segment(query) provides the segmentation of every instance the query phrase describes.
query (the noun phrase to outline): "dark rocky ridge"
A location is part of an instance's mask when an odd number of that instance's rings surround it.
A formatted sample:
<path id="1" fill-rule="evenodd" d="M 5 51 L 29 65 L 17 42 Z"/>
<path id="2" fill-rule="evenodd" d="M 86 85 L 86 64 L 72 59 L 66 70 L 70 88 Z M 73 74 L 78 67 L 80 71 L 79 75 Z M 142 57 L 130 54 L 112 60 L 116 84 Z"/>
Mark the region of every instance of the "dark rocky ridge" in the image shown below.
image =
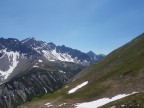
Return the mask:
<path id="1" fill-rule="evenodd" d="M 40 56 L 36 51 L 26 45 L 22 43 L 18 40 L 13 38 L 3 39 L 5 38 L 0 38 L 0 46 L 1 44 L 0 50 L 5 49 L 7 49 L 7 51 L 15 51 L 13 52 L 18 51 L 21 55 L 23 53 L 24 54 L 28 57 L 32 56 L 30 57 L 36 57 L 37 59 L 37 56 Z"/>
<path id="2" fill-rule="evenodd" d="M 64 66 L 64 63 L 60 63 L 54 64 L 53 63 L 46 66 L 46 67 L 40 68 L 33 68 L 30 70 L 22 74 L 18 74 L 9 81 L 1 85 L 0 86 L 0 108 L 16 108 L 16 106 L 21 104 L 32 99 L 33 97 L 43 95 L 41 94 L 53 92 L 68 82 L 68 80 L 72 77 L 77 73 L 82 70 L 83 67 L 76 65 L 72 63 L 67 64 L 67 66 L 66 67 L 62 67 Z M 57 65 L 57 69 L 55 69 L 54 65 Z M 48 67 L 49 65 L 49 69 L 47 69 L 45 68 Z M 58 71 L 61 69 L 62 72 Z"/>

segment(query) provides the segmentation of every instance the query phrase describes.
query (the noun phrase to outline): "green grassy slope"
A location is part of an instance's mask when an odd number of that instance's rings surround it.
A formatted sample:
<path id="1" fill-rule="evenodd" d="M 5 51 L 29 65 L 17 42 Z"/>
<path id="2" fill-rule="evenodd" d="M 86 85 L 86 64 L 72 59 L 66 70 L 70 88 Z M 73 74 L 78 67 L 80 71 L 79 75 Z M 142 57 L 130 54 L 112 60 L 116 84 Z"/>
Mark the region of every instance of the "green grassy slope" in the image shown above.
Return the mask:
<path id="1" fill-rule="evenodd" d="M 144 33 L 142 34 L 130 42 L 123 46 L 117 49 L 111 53 L 109 55 L 99 62 L 89 67 L 82 72 L 83 73 L 85 73 L 85 75 L 79 79 L 74 82 L 73 84 L 76 86 L 78 82 L 90 81 L 89 82 L 89 84 L 81 89 L 75 93 L 67 96 L 69 98 L 81 100 L 89 100 L 96 99 L 100 97 L 109 96 L 113 96 L 120 93 L 129 93 L 135 91 L 139 91 L 144 89 L 143 82 L 144 84 L 144 74 L 143 76 L 144 70 Z"/>
<path id="2" fill-rule="evenodd" d="M 82 76 L 77 79 L 77 80 L 70 83 L 66 85 L 62 88 L 49 96 L 49 94 L 39 98 L 40 99 L 37 100 L 42 101 L 46 100 L 51 102 L 55 101 L 54 103 L 62 102 L 66 102 L 73 103 L 78 102 L 89 101 L 105 97 L 110 97 L 114 96 L 118 94 L 126 93 L 130 93 L 136 91 L 143 91 L 144 89 L 144 33 L 139 36 L 130 42 L 123 46 L 115 50 L 103 59 L 95 64 L 87 68 L 80 73 Z M 69 90 L 85 81 L 86 81 L 90 82 L 84 87 L 72 94 L 67 94 Z M 27 103 L 27 105 L 31 105 L 31 103 Z"/>

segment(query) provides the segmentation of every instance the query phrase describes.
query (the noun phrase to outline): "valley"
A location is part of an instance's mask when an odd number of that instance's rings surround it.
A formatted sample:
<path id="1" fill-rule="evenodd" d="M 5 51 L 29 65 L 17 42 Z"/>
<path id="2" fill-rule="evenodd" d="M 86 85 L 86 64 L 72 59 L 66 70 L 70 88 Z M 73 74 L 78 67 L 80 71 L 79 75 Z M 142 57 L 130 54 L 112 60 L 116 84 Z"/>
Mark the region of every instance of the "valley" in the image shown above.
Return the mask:
<path id="1" fill-rule="evenodd" d="M 0 108 L 144 108 L 144 0 L 0 0 Z"/>
<path id="2" fill-rule="evenodd" d="M 105 98 L 113 99 L 114 97 L 118 95 L 122 96 L 125 95 L 121 100 L 121 98 L 117 98 L 114 102 L 109 103 L 106 105 L 100 107 L 105 108 L 125 108 L 129 107 L 136 108 L 143 107 L 143 93 L 144 85 L 143 87 L 144 79 L 143 73 L 144 71 L 144 58 L 143 60 L 144 52 L 143 48 L 144 46 L 144 34 L 141 34 L 141 35 L 134 39 L 132 41 L 117 49 L 112 52 L 104 58 L 98 62 L 90 66 L 83 70 L 74 77 L 71 82 L 67 84 L 63 87 L 57 91 L 51 94 L 47 94 L 43 96 L 35 98 L 35 99 L 30 102 L 28 102 L 23 105 L 24 107 L 33 108 L 47 108 L 45 107 L 54 108 L 87 108 L 85 103 L 83 107 L 78 107 L 79 103 L 90 102 Z M 75 91 L 76 92 L 69 93 L 70 89 L 71 90 L 76 88 L 80 88 Z M 82 87 L 77 87 L 80 85 L 84 83 L 89 82 Z M 97 103 L 96 105 L 93 105 L 96 107 Z"/>

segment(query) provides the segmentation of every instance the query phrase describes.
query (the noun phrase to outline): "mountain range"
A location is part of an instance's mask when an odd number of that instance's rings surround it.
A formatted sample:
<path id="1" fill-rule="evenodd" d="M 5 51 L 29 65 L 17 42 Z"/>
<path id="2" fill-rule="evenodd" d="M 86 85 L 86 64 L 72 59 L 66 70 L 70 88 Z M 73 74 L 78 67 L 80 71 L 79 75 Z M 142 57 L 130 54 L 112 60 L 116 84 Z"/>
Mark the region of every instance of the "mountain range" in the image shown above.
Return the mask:
<path id="1" fill-rule="evenodd" d="M 97 55 L 91 51 L 87 53 L 84 53 L 78 50 L 67 47 L 63 45 L 61 46 L 56 46 L 56 45 L 52 43 L 48 43 L 41 41 L 39 41 L 33 38 L 28 38 L 21 41 L 17 40 L 18 39 L 8 38 L 9 39 L 0 38 L 0 62 L 1 66 L 0 67 L 0 71 L 1 75 L 0 76 L 1 82 L 7 79 L 9 78 L 7 77 L 11 77 L 11 75 L 16 73 L 17 74 L 21 68 L 23 69 L 27 69 L 22 66 L 28 67 L 26 66 L 30 66 L 30 64 L 36 67 L 38 63 L 43 61 L 58 62 L 58 61 L 65 62 L 70 62 L 86 66 L 90 65 L 90 64 L 95 62 L 104 57 L 104 55 L 100 54 L 101 55 Z"/>
<path id="2" fill-rule="evenodd" d="M 104 57 L 104 55 L 102 54 L 97 55 L 91 51 L 87 53 L 82 52 L 78 50 L 67 47 L 63 45 L 61 46 L 57 46 L 53 43 L 52 42 L 48 43 L 41 41 L 37 40 L 34 38 L 28 38 L 21 41 L 17 39 L 11 38 L 6 39 L 4 38 L 0 38 L 0 85 L 0 108 L 14 108 L 18 105 L 22 104 L 24 102 L 32 99 L 33 97 L 42 95 L 43 94 L 52 92 L 63 86 L 64 84 L 68 83 L 70 79 L 80 72 L 81 70 L 90 65 L 98 61 Z"/>

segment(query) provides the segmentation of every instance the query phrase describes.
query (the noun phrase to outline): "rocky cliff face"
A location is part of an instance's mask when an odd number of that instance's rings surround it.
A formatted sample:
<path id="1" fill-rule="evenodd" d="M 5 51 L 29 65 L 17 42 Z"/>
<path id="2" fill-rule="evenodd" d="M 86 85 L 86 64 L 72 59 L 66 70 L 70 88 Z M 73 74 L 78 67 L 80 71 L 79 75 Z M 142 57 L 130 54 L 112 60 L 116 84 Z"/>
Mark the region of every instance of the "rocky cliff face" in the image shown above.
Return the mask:
<path id="1" fill-rule="evenodd" d="M 54 67 L 53 68 L 50 64 L 49 66 L 51 66 L 49 69 L 35 67 L 28 71 L 22 74 L 19 74 L 14 77 L 9 81 L 1 85 L 0 86 L 0 108 L 16 108 L 16 106 L 21 104 L 26 101 L 31 100 L 33 97 L 38 96 L 39 96 L 45 93 L 49 93 L 54 91 L 61 87 L 62 85 L 66 84 L 68 80 L 81 70 L 82 68 L 81 66 L 77 66 L 74 64 L 65 65 L 65 63 L 61 64 L 61 63 L 59 64 L 55 64 L 59 67 L 57 69 L 53 69 Z M 63 67 L 64 66 L 66 67 Z"/>

